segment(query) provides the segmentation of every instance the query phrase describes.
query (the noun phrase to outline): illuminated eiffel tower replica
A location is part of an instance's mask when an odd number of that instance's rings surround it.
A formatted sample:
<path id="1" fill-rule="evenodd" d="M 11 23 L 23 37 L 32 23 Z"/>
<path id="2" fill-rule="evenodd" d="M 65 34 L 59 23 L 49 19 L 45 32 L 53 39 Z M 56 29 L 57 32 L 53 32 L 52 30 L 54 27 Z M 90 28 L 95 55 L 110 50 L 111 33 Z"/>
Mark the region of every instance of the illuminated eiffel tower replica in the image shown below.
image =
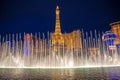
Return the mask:
<path id="1" fill-rule="evenodd" d="M 52 46 L 52 50 L 55 51 L 60 51 L 58 50 L 63 51 L 63 47 L 64 49 L 65 50 L 71 50 L 71 49 L 75 51 L 78 51 L 82 49 L 82 47 L 81 34 L 80 30 L 76 30 L 70 33 L 63 33 L 62 35 L 60 24 L 60 10 L 58 6 L 57 5 L 56 12 L 56 21 L 55 28 L 55 32 L 51 33 L 50 32 L 50 37 Z"/>

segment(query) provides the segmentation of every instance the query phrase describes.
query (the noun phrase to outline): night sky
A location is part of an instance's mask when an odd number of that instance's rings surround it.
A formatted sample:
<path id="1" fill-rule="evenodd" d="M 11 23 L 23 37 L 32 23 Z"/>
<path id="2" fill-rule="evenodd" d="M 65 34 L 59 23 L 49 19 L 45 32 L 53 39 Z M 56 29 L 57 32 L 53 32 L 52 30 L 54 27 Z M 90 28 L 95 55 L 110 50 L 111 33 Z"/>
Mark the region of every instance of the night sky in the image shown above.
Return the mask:
<path id="1" fill-rule="evenodd" d="M 10 33 L 10 34 L 15 33 L 21 33 L 25 32 L 27 33 L 42 32 L 40 33 L 45 32 L 45 33 L 48 31 L 53 32 L 55 27 L 55 10 L 57 5 L 59 6 L 61 11 L 60 15 L 61 25 L 62 32 L 70 32 L 75 29 L 80 29 L 80 30 L 84 29 L 86 31 L 97 29 L 95 30 L 100 31 L 105 31 L 110 29 L 110 27 L 109 25 L 111 22 L 120 21 L 120 0 L 0 0 L 0 34 L 3 35 Z"/>

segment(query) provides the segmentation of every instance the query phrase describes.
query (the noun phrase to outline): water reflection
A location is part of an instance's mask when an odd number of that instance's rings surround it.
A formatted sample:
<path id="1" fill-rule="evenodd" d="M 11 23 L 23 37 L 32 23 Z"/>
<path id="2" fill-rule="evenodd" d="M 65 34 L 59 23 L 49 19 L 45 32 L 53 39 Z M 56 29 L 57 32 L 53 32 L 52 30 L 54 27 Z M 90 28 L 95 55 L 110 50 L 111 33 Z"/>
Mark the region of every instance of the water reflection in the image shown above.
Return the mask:
<path id="1" fill-rule="evenodd" d="M 120 71 L 115 68 L 107 70 L 109 78 L 112 80 L 119 80 L 120 78 Z M 118 76 L 118 74 L 119 74 L 119 75 Z"/>
<path id="2" fill-rule="evenodd" d="M 8 79 L 7 80 L 11 79 L 10 80 L 12 79 L 13 80 L 37 80 L 35 79 L 44 80 L 120 80 L 120 68 L 118 67 L 110 68 L 111 67 L 107 68 L 88 68 L 72 69 L 7 69 L 3 68 L 5 69 L 0 69 L 0 79 L 4 80 Z"/>

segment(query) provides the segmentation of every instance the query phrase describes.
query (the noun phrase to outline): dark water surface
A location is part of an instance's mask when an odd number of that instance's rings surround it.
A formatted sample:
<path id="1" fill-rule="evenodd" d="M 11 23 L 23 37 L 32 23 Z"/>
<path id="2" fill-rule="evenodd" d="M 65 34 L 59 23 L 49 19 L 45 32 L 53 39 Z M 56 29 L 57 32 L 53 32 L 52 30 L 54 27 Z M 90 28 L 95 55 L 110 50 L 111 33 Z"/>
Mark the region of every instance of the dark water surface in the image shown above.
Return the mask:
<path id="1" fill-rule="evenodd" d="M 85 68 L 69 69 L 16 69 L 18 68 L 14 69 L 9 69 L 1 68 L 0 71 L 0 80 L 120 80 L 120 67 L 109 67 L 105 68 Z"/>

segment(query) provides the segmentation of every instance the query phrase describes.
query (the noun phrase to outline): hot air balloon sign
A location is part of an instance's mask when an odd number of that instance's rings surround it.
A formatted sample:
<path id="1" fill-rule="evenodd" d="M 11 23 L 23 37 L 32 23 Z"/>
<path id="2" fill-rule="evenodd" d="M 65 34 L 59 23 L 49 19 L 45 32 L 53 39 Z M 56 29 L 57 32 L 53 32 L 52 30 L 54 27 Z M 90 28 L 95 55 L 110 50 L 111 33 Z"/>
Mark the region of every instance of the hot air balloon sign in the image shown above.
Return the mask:
<path id="1" fill-rule="evenodd" d="M 111 50 L 116 49 L 116 45 L 114 45 L 115 41 L 115 40 L 117 37 L 117 35 L 111 31 L 107 31 L 103 34 L 102 39 L 105 43 L 106 44 L 107 44 L 109 49 Z"/>

